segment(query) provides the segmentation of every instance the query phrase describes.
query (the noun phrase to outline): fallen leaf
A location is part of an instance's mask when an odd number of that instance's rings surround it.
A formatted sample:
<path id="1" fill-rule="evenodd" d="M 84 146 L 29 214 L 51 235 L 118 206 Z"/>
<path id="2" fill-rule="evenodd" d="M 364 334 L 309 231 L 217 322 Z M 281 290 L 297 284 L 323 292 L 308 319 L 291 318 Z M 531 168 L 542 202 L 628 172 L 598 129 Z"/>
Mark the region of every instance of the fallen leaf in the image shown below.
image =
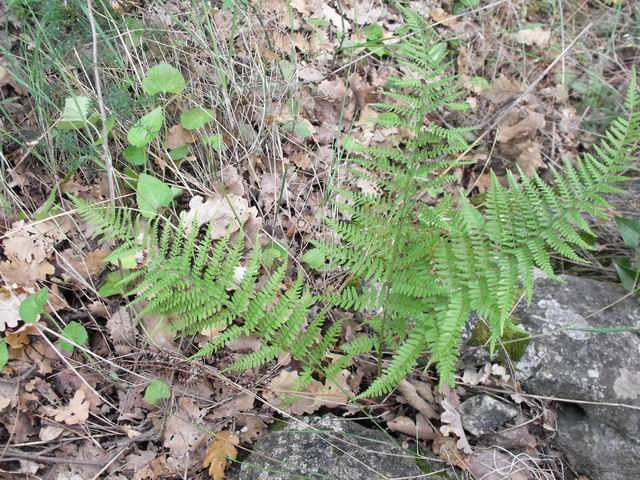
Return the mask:
<path id="1" fill-rule="evenodd" d="M 205 434 L 203 429 L 199 425 L 204 414 L 194 403 L 191 399 L 184 397 L 179 400 L 177 410 L 171 415 L 167 421 L 163 436 L 163 443 L 164 447 L 169 449 L 173 457 L 179 459 L 191 453 L 194 447 Z"/>
<path id="2" fill-rule="evenodd" d="M 512 35 L 515 41 L 530 46 L 534 46 L 543 47 L 547 45 L 550 39 L 551 35 L 550 31 L 546 30 L 539 26 L 535 27 L 521 30 L 513 34 Z"/>
<path id="3" fill-rule="evenodd" d="M 496 137 L 498 142 L 505 143 L 517 137 L 534 135 L 538 129 L 542 129 L 545 125 L 545 115 L 526 108 L 525 107 L 524 112 L 524 118 L 511 125 L 505 125 L 506 121 L 502 123 L 499 128 Z"/>
<path id="4" fill-rule="evenodd" d="M 38 281 L 46 280 L 47 276 L 55 274 L 55 268 L 49 261 L 35 262 L 28 263 L 15 259 L 11 259 L 0 263 L 0 277 L 4 280 L 7 285 L 16 285 L 25 288 L 34 288 Z"/>
<path id="5" fill-rule="evenodd" d="M 540 145 L 535 140 L 530 140 L 521 146 L 522 150 L 516 159 L 516 163 L 522 170 L 525 175 L 529 178 L 533 177 L 536 173 L 538 169 L 543 168 L 541 169 L 548 168 L 542 158 L 542 153 Z"/>
<path id="6" fill-rule="evenodd" d="M 457 467 L 464 471 L 468 470 L 470 466 L 470 460 L 469 455 L 465 454 L 458 449 L 456 440 L 454 438 L 446 436 L 438 436 L 433 440 L 432 449 L 436 455 L 437 455 L 450 465 Z"/>
<path id="7" fill-rule="evenodd" d="M 198 226 L 211 223 L 213 225 L 211 235 L 212 239 L 219 239 L 228 233 L 232 233 L 238 230 L 251 217 L 257 217 L 257 209 L 254 207 L 250 207 L 246 199 L 240 196 L 233 194 L 227 194 L 229 195 L 210 198 L 205 201 L 202 196 L 194 196 L 189 203 L 189 210 L 180 214 L 181 219 L 188 232 L 194 223 Z"/>
<path id="8" fill-rule="evenodd" d="M 89 409 L 90 405 L 88 401 L 85 400 L 85 392 L 79 388 L 75 393 L 68 406 L 62 409 L 54 410 L 55 415 L 54 420 L 58 422 L 63 422 L 68 425 L 73 425 L 84 424 L 89 417 Z"/>
<path id="9" fill-rule="evenodd" d="M 424 440 L 431 440 L 435 438 L 435 432 L 424 416 L 418 413 L 417 419 L 417 423 L 410 418 L 405 416 L 399 416 L 387 422 L 388 428 L 392 431 L 408 435 L 414 438 L 418 438 Z"/>
<path id="10" fill-rule="evenodd" d="M 515 81 L 507 77 L 503 74 L 494 81 L 489 88 L 483 91 L 481 95 L 488 99 L 491 103 L 500 104 L 508 100 L 525 91 L 526 87 L 521 83 Z"/>
<path id="11" fill-rule="evenodd" d="M 415 386 L 407 380 L 403 380 L 398 386 L 398 389 L 406 400 L 408 404 L 424 415 L 425 417 L 434 419 L 439 417 L 439 415 L 432 406 L 427 403 L 418 393 Z"/>
<path id="12" fill-rule="evenodd" d="M 473 453 L 470 459 L 469 471 L 474 478 L 486 480 L 527 480 L 529 477 L 527 472 L 531 471 L 531 466 L 519 455 L 507 455 L 494 448 L 486 450 L 481 450 Z"/>
<path id="13" fill-rule="evenodd" d="M 239 413 L 248 411 L 252 409 L 255 401 L 255 396 L 247 393 L 243 393 L 226 402 L 220 404 L 212 413 L 207 416 L 207 420 L 212 420 L 226 418 L 230 418 Z"/>
<path id="14" fill-rule="evenodd" d="M 7 327 L 12 328 L 17 327 L 18 323 L 21 319 L 19 313 L 19 308 L 23 298 L 25 298 L 24 294 L 19 295 L 10 290 L 4 288 L 0 288 L 0 332 L 4 332 Z"/>
<path id="15" fill-rule="evenodd" d="M 12 332 L 6 332 L 5 339 L 8 345 L 13 349 L 19 349 L 23 347 L 29 343 L 29 336 L 40 336 L 40 331 L 35 324 L 25 324 L 18 329 Z"/>
<path id="16" fill-rule="evenodd" d="M 61 435 L 65 428 L 53 425 L 48 425 L 43 428 L 39 433 L 39 438 L 44 442 L 49 442 L 57 438 Z"/>
<path id="17" fill-rule="evenodd" d="M 346 94 L 346 87 L 342 78 L 338 77 L 328 81 L 328 79 L 321 82 L 318 86 L 317 90 L 318 94 L 324 97 L 333 102 L 338 102 L 342 100 Z"/>
<path id="18" fill-rule="evenodd" d="M 7 232 L 3 241 L 4 253 L 8 258 L 29 263 L 33 262 L 40 263 L 47 259 L 54 249 L 55 244 L 66 238 L 66 233 L 71 227 L 68 221 L 62 221 L 57 223 L 51 220 L 41 222 L 36 222 L 31 224 L 27 224 L 23 221 L 19 221 L 12 224 L 12 229 Z"/>
<path id="19" fill-rule="evenodd" d="M 228 459 L 235 460 L 237 456 L 237 451 L 236 447 L 239 443 L 239 439 L 232 431 L 222 431 L 217 434 L 215 439 L 210 445 L 205 455 L 203 462 L 203 467 L 208 468 L 209 475 L 215 480 L 222 480 L 224 476 L 224 472 L 227 466 Z"/>
<path id="20" fill-rule="evenodd" d="M 136 344 L 136 330 L 134 322 L 126 307 L 123 306 L 112 315 L 108 320 L 106 325 L 115 347 L 116 352 L 121 355 L 129 353 L 133 351 Z"/>
<path id="21" fill-rule="evenodd" d="M 444 398 L 441 403 L 445 411 L 441 415 L 442 426 L 440 428 L 440 432 L 445 436 L 449 436 L 450 432 L 454 434 L 459 438 L 456 444 L 457 448 L 462 450 L 469 455 L 473 451 L 468 441 L 464 430 L 462 424 L 460 415 L 452 404 L 448 398 Z"/>
<path id="22" fill-rule="evenodd" d="M 180 148 L 190 143 L 193 143 L 195 140 L 193 133 L 187 130 L 180 125 L 173 125 L 167 132 L 165 140 L 165 144 L 166 148 L 172 150 Z"/>

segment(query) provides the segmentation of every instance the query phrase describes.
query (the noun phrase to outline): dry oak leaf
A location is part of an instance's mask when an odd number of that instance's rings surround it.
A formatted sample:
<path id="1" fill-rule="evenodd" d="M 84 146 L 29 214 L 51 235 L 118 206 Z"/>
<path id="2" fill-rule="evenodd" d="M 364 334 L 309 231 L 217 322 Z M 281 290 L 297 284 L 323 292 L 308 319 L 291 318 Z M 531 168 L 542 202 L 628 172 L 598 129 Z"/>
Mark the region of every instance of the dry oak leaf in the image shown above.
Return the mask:
<path id="1" fill-rule="evenodd" d="M 404 380 L 398 385 L 398 389 L 405 399 L 406 399 L 407 403 L 428 418 L 438 418 L 439 416 L 435 409 L 422 398 L 414 385 L 407 380 Z M 428 390 L 424 389 L 425 393 Z M 430 399 L 433 399 L 432 395 Z"/>
<path id="2" fill-rule="evenodd" d="M 12 229 L 5 234 L 6 237 L 3 242 L 4 252 L 7 257 L 29 263 L 34 262 L 39 263 L 44 261 L 53 251 L 55 244 L 65 238 L 65 234 L 70 230 L 71 226 L 68 221 L 55 222 L 51 220 L 42 222 L 38 222 L 31 224 L 27 224 L 23 221 L 19 221 L 12 224 Z"/>
<path id="3" fill-rule="evenodd" d="M 226 234 L 235 232 L 252 217 L 257 217 L 257 209 L 254 207 L 249 207 L 248 201 L 243 197 L 233 194 L 229 194 L 225 196 L 219 196 L 215 198 L 210 198 L 205 201 L 202 196 L 194 196 L 189 203 L 189 211 L 185 212 L 181 212 L 180 216 L 182 221 L 189 231 L 194 222 L 199 226 L 210 223 L 213 225 L 211 235 L 214 240 L 222 237 Z"/>
<path id="4" fill-rule="evenodd" d="M 38 281 L 46 280 L 47 275 L 53 275 L 55 272 L 55 267 L 48 261 L 28 263 L 14 259 L 11 259 L 0 263 L 0 277 L 4 280 L 6 284 L 20 286 L 24 288 L 34 288 Z"/>
<path id="5" fill-rule="evenodd" d="M 56 410 L 53 412 L 55 415 L 54 420 L 58 422 L 63 422 L 68 425 L 73 425 L 84 424 L 89 417 L 89 410 L 90 404 L 85 399 L 86 393 L 79 388 L 75 393 L 68 406 L 62 409 Z"/>
<path id="6" fill-rule="evenodd" d="M 209 475 L 215 480 L 222 480 L 228 463 L 228 459 L 235 460 L 237 456 L 237 451 L 236 447 L 239 443 L 239 439 L 232 431 L 222 431 L 217 434 L 216 438 L 210 445 L 205 455 L 203 462 L 203 467 L 208 467 Z"/>
<path id="7" fill-rule="evenodd" d="M 516 42 L 530 46 L 534 46 L 542 47 L 546 46 L 550 39 L 551 35 L 550 31 L 539 26 L 537 27 L 529 28 L 521 30 L 511 35 Z"/>
<path id="8" fill-rule="evenodd" d="M 449 436 L 450 432 L 454 434 L 458 437 L 457 445 L 456 443 L 457 448 L 462 450 L 469 455 L 473 451 L 468 441 L 462 425 L 460 415 L 449 399 L 445 398 L 441 403 L 445 411 L 441 415 L 441 421 L 443 425 L 440 428 L 440 432 L 445 436 Z"/>
<path id="9" fill-rule="evenodd" d="M 36 325 L 32 324 L 25 324 L 17 330 L 10 332 L 6 332 L 5 339 L 8 345 L 13 349 L 20 349 L 29 343 L 29 336 L 40 336 L 40 331 Z"/>
<path id="10" fill-rule="evenodd" d="M 460 451 L 457 446 L 455 438 L 442 436 L 437 436 L 434 440 L 432 446 L 432 451 L 450 465 L 455 466 L 465 471 L 469 469 L 470 465 L 470 460 L 469 456 Z"/>
<path id="11" fill-rule="evenodd" d="M 523 84 L 510 79 L 503 74 L 491 84 L 490 88 L 482 92 L 481 95 L 486 98 L 491 102 L 495 104 L 499 104 L 504 102 L 525 91 L 527 89 Z"/>

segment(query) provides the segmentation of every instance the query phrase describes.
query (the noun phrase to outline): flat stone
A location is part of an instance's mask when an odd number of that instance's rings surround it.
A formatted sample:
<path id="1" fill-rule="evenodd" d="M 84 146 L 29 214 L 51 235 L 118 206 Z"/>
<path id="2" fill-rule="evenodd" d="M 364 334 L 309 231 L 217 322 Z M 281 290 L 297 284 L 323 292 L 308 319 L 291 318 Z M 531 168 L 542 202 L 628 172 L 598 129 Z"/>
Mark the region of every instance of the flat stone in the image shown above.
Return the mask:
<path id="1" fill-rule="evenodd" d="M 461 416 L 462 424 L 465 430 L 473 435 L 478 437 L 486 434 L 493 433 L 509 421 L 515 418 L 519 413 L 519 408 L 500 401 L 488 395 L 483 394 L 474 396 L 464 401 L 460 406 L 458 410 Z"/>
<path id="2" fill-rule="evenodd" d="M 577 277 L 561 276 L 562 283 L 554 282 L 538 272 L 534 298 L 528 307 L 523 301 L 514 312 L 522 324 L 533 336 L 525 354 L 517 365 L 517 376 L 523 383 L 525 392 L 546 397 L 568 400 L 559 403 L 557 443 L 577 472 L 598 480 L 637 480 L 640 476 L 640 341 L 637 331 L 622 331 L 629 328 L 640 327 L 640 303 L 617 285 Z M 598 328 L 617 329 L 607 333 L 592 331 Z M 627 408 L 619 404 L 625 404 L 636 408 Z"/>
<path id="3" fill-rule="evenodd" d="M 367 428 L 351 420 L 330 415 L 319 417 L 304 417 L 302 422 L 292 421 L 282 430 L 270 432 L 257 443 L 252 452 L 242 463 L 239 470 L 229 476 L 238 480 L 264 480 L 323 479 L 360 480 L 399 478 L 420 478 L 425 475 L 425 464 L 430 464 L 433 470 L 447 470 L 447 466 L 434 460 L 426 463 L 422 456 L 420 462 L 422 469 L 418 467 L 415 461 L 415 454 L 399 447 L 393 438 L 379 430 Z"/>

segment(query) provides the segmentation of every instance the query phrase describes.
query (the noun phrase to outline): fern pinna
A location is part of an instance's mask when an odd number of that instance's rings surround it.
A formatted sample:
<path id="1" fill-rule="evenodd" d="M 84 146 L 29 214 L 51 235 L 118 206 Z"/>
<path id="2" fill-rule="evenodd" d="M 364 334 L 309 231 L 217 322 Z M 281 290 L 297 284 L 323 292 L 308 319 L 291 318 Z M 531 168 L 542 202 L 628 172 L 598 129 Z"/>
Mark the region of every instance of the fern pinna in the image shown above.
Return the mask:
<path id="1" fill-rule="evenodd" d="M 608 206 L 602 194 L 618 191 L 614 185 L 625 180 L 623 173 L 631 164 L 638 139 L 637 82 L 633 72 L 626 103 L 629 115 L 614 121 L 600 144 L 573 164 L 566 162 L 562 170 L 552 168 L 554 187 L 547 185 L 540 177 L 508 174 L 505 188 L 493 173 L 484 205 L 475 208 L 463 194 L 454 198 L 443 187 L 454 179 L 447 173 L 460 164 L 460 152 L 466 150 L 467 129 L 441 127 L 433 123 L 431 113 L 454 104 L 458 96 L 456 82 L 446 75 L 439 45 L 433 46 L 425 20 L 403 8 L 407 24 L 407 39 L 396 49 L 400 63 L 417 74 L 417 79 L 391 79 L 383 94 L 387 101 L 378 105 L 377 123 L 409 132 L 402 144 L 392 147 L 365 147 L 348 138 L 344 141 L 354 175 L 375 184 L 376 194 L 366 194 L 346 189 L 340 190 L 339 210 L 347 220 L 330 220 L 326 222 L 337 235 L 338 241 L 315 243 L 334 267 L 346 268 L 353 277 L 340 292 L 328 298 L 337 306 L 363 311 L 372 328 L 378 350 L 388 346 L 394 353 L 383 372 L 361 396 L 377 396 L 392 390 L 414 366 L 419 356 L 428 350 L 444 384 L 453 384 L 461 331 L 474 311 L 489 324 L 492 350 L 508 324 L 510 312 L 523 290 L 530 301 L 535 267 L 554 277 L 550 256 L 556 254 L 581 262 L 577 250 L 591 248 L 580 235 L 591 231 L 582 214 L 602 216 L 602 208 Z"/>

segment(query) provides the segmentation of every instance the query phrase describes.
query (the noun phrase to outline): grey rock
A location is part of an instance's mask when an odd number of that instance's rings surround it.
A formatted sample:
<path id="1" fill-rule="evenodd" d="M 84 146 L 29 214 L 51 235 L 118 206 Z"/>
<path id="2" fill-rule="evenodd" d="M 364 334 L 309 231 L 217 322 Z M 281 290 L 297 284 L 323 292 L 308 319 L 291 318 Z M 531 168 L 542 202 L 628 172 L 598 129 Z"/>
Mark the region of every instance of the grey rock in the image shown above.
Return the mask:
<path id="1" fill-rule="evenodd" d="M 578 473 L 585 474 L 594 480 L 637 480 L 640 476 L 640 410 L 610 404 L 625 404 L 640 408 L 640 336 L 635 332 L 600 333 L 586 330 L 598 328 L 640 327 L 640 303 L 618 286 L 583 278 L 561 276 L 562 283 L 550 280 L 541 274 L 537 274 L 535 295 L 531 305 L 519 305 L 515 313 L 521 323 L 533 336 L 525 354 L 517 364 L 518 375 L 527 393 L 548 397 L 591 402 L 595 403 L 561 403 L 558 413 L 558 445 Z"/>
<path id="2" fill-rule="evenodd" d="M 462 424 L 465 430 L 475 436 L 479 436 L 492 433 L 498 429 L 510 420 L 514 419 L 519 413 L 519 408 L 500 401 L 488 395 L 483 394 L 474 396 L 464 401 L 460 406 L 458 410 L 461 416 Z"/>
<path id="3" fill-rule="evenodd" d="M 344 419 L 331 415 L 326 415 L 321 417 L 309 417 L 300 422 L 292 421 L 282 430 L 270 432 L 258 442 L 252 452 L 242 463 L 238 471 L 230 477 L 240 480 L 272 480 L 311 479 L 359 480 L 391 478 L 417 478 L 425 474 L 414 462 L 415 454 L 400 448 L 391 437 L 379 430 L 369 429 L 351 420 Z M 435 470 L 446 469 L 445 465 L 434 460 L 431 467 Z M 421 457 L 423 468 L 425 459 Z"/>

